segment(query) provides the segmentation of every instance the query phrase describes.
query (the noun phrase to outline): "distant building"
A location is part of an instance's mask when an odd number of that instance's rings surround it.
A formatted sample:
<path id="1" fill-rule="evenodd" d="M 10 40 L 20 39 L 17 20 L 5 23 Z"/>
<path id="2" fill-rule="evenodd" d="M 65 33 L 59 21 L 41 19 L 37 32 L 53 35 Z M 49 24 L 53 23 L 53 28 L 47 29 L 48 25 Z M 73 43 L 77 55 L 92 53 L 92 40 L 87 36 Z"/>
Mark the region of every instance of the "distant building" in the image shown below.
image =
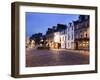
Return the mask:
<path id="1" fill-rule="evenodd" d="M 54 48 L 54 29 L 50 28 L 49 27 L 46 33 L 47 45 L 48 47 L 53 48 Z"/>
<path id="2" fill-rule="evenodd" d="M 26 45 L 25 43 L 27 49 L 28 48 L 30 47 L 30 41 L 29 37 L 26 37 Z"/>
<path id="3" fill-rule="evenodd" d="M 61 37 L 60 39 L 61 35 L 62 34 L 60 34 L 62 30 L 65 30 L 66 29 L 66 25 L 62 24 L 57 24 L 57 26 L 53 26 L 53 28 L 48 28 L 48 31 L 46 32 L 46 36 L 48 43 L 49 47 L 55 49 L 61 48 Z"/>
<path id="4" fill-rule="evenodd" d="M 89 29 L 89 16 L 87 15 L 81 15 L 80 14 L 79 19 L 80 20 L 74 21 L 75 30 L 74 28 L 75 35 L 74 33 L 75 39 L 75 49 L 89 50 L 89 36 L 90 38 Z"/>
<path id="5" fill-rule="evenodd" d="M 26 48 L 35 48 L 35 41 L 34 40 L 30 40 L 29 37 L 26 37 Z"/>
<path id="6" fill-rule="evenodd" d="M 35 48 L 35 41 L 33 40 L 31 40 L 30 44 L 30 48 Z"/>

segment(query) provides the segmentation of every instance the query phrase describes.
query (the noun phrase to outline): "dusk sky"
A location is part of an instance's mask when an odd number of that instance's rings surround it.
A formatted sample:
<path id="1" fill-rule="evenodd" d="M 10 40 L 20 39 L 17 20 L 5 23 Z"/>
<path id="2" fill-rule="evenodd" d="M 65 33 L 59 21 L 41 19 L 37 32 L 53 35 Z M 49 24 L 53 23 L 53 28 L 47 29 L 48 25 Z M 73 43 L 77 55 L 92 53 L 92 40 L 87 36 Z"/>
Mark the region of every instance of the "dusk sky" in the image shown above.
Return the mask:
<path id="1" fill-rule="evenodd" d="M 31 36 L 32 34 L 40 32 L 41 33 L 45 34 L 48 28 L 52 28 L 50 27 L 55 26 L 58 24 L 65 24 L 66 25 L 70 22 L 74 21 L 78 19 L 79 15 L 69 14 L 58 14 L 44 13 L 40 13 L 26 12 L 26 34 L 27 36 Z"/>

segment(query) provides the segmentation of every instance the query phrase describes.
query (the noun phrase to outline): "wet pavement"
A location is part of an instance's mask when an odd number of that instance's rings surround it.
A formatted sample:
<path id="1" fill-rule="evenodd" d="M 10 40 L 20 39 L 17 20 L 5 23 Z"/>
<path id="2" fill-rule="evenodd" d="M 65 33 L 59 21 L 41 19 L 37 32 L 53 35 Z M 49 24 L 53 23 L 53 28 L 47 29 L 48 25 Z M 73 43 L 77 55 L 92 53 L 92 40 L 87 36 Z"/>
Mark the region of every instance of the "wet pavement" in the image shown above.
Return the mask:
<path id="1" fill-rule="evenodd" d="M 56 66 L 60 65 L 58 66 L 63 65 L 78 65 L 85 64 L 89 64 L 89 52 L 81 51 L 67 50 L 39 50 L 33 49 L 29 49 L 27 50 L 26 51 L 26 67 L 31 67 L 46 66 Z"/>

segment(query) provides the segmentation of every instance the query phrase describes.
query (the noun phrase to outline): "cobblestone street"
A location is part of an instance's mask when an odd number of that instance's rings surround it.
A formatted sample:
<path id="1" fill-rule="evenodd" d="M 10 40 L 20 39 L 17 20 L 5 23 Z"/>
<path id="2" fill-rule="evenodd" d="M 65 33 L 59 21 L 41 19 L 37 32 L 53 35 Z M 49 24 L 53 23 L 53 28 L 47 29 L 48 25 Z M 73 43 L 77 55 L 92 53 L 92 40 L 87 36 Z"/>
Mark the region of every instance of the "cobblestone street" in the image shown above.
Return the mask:
<path id="1" fill-rule="evenodd" d="M 42 50 L 30 49 L 26 49 L 26 67 L 30 67 L 43 66 L 51 66 L 66 65 L 78 65 L 85 64 L 89 64 L 89 52 L 87 51 L 82 51 L 68 50 L 62 50 L 64 49 L 60 50 L 61 49 L 57 50 Z"/>

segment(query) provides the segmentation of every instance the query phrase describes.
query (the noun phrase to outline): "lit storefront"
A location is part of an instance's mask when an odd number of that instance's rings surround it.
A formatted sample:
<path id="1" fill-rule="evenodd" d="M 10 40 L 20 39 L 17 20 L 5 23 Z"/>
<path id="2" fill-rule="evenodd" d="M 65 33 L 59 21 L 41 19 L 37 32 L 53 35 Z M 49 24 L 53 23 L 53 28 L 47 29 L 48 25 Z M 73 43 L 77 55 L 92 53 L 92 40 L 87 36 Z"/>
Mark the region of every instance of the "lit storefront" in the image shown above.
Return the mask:
<path id="1" fill-rule="evenodd" d="M 89 44 L 90 46 L 89 40 L 90 36 L 90 32 L 89 29 L 90 31 L 89 26 L 89 16 L 83 16 L 83 15 L 78 18 L 80 19 L 74 22 L 75 30 L 75 35 L 74 33 L 75 39 L 75 49 L 82 50 L 89 50 Z"/>
<path id="2" fill-rule="evenodd" d="M 89 50 L 89 39 L 84 39 L 82 40 L 77 40 L 75 43 L 75 48 L 81 50 Z"/>

